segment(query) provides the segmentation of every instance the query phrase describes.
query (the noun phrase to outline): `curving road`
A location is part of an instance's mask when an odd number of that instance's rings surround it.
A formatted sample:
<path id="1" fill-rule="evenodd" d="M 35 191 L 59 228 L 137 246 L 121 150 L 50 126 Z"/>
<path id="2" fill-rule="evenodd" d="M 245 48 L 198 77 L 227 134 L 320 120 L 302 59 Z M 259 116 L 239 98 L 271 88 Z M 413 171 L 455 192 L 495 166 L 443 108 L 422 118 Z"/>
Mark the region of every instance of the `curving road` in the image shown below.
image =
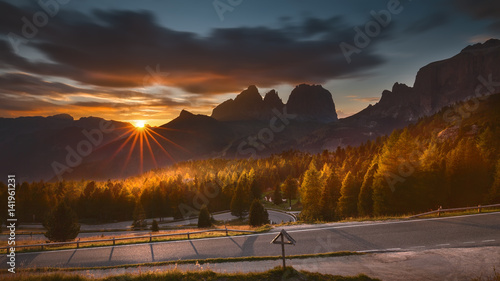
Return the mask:
<path id="1" fill-rule="evenodd" d="M 144 230 L 130 231 L 132 221 L 126 221 L 122 222 L 105 224 L 91 225 L 82 224 L 81 230 L 90 231 L 96 231 L 94 232 L 84 232 L 78 234 L 77 238 L 99 237 L 100 235 L 110 236 L 133 235 L 140 236 L 149 234 L 150 230 Z M 268 210 L 269 218 L 273 223 L 290 222 L 296 221 L 292 215 L 283 212 Z M 16 240 L 20 241 L 21 240 L 27 241 L 32 240 L 37 241 L 36 244 L 40 240 L 46 240 L 46 237 L 42 234 L 35 234 L 31 235 L 27 234 L 17 235 Z M 189 219 L 185 220 L 172 222 L 161 222 L 160 227 L 169 226 L 182 226 L 197 223 L 197 219 Z M 229 212 L 213 215 L 214 219 L 221 221 L 228 221 L 238 218 Z M 6 240 L 9 234 L 8 233 L 0 235 L 0 240 Z M 101 232 L 98 230 L 108 230 L 121 229 L 124 231 L 113 231 Z M 35 226 L 42 226 L 39 224 L 30 224 L 31 229 Z M 148 225 L 151 225 L 153 219 L 148 219 Z"/>
<path id="2" fill-rule="evenodd" d="M 269 218 L 273 223 L 289 222 L 293 222 L 297 220 L 291 215 L 284 212 L 281 212 L 272 210 L 268 210 Z M 229 212 L 224 212 L 226 213 L 222 213 L 213 215 L 214 219 L 218 221 L 227 221 L 236 219 L 239 217 L 234 216 Z M 183 225 L 195 224 L 197 223 L 197 219 L 195 218 L 191 219 L 174 222 L 166 223 L 162 223 L 161 226 L 168 225 L 172 226 Z"/>
<path id="3" fill-rule="evenodd" d="M 286 227 L 287 231 L 297 242 L 297 246 L 287 246 L 286 255 L 308 254 L 337 251 L 352 251 L 369 252 L 392 251 L 417 251 L 427 249 L 454 248 L 491 246 L 500 246 L 500 213 L 487 213 L 475 215 L 428 219 L 375 222 L 340 223 L 335 224 L 308 226 L 294 226 Z M 258 256 L 281 255 L 280 246 L 268 244 L 281 228 L 272 232 L 238 237 L 228 237 L 134 245 L 54 251 L 50 252 L 22 253 L 16 255 L 18 268 L 27 267 L 75 267 L 106 266 L 186 259 L 200 259 L 222 257 Z M 0 268 L 6 268 L 6 258 L 4 254 L 0 259 Z"/>

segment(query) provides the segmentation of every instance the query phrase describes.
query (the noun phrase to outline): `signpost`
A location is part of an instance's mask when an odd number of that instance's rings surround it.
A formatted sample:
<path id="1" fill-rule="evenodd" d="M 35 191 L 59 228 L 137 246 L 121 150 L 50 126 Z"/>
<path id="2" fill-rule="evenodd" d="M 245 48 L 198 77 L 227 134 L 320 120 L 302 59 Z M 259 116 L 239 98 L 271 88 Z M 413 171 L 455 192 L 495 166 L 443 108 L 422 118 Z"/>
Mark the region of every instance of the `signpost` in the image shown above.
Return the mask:
<path id="1" fill-rule="evenodd" d="M 284 269 L 286 268 L 285 257 L 285 244 L 288 244 L 295 245 L 296 242 L 283 228 L 280 233 L 269 243 L 274 244 L 281 244 L 282 248 L 283 270 Z M 286 241 L 285 242 L 285 237 L 288 240 Z M 279 242 L 278 238 L 281 238 Z"/>

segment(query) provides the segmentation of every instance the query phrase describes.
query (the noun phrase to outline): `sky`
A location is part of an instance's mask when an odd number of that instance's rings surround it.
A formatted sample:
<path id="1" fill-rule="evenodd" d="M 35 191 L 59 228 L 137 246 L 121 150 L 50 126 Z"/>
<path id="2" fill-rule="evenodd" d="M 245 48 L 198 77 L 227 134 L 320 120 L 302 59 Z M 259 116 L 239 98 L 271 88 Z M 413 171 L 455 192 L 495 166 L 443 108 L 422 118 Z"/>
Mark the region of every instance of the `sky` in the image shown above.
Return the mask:
<path id="1" fill-rule="evenodd" d="M 30 1 L 0 0 L 0 117 L 45 116 L 66 113 L 76 118 L 91 116 L 130 122 L 142 121 L 153 126 L 161 125 L 178 116 L 182 108 L 197 114 L 209 115 L 216 105 L 235 96 L 250 85 L 256 85 L 262 95 L 274 88 L 285 103 L 294 86 L 302 83 L 320 84 L 332 93 L 339 117 L 349 116 L 378 101 L 383 90 L 390 89 L 395 82 L 413 85 L 417 71 L 428 63 L 452 57 L 468 45 L 483 42 L 490 38 L 500 38 L 500 1 L 476 0 L 355 0 L 351 1 L 319 0 L 274 0 L 146 0 L 142 1 L 120 0 L 52 0 Z"/>

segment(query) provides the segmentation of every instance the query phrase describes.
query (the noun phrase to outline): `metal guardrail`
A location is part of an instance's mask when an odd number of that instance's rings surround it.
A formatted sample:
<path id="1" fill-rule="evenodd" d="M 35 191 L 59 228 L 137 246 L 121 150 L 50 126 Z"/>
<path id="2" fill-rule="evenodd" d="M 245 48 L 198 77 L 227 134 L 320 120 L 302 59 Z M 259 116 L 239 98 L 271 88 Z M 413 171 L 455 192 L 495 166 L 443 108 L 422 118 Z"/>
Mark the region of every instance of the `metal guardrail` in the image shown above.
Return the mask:
<path id="1" fill-rule="evenodd" d="M 67 242 L 49 243 L 38 244 L 26 245 L 16 245 L 15 248 L 40 247 L 43 251 L 44 247 L 59 246 L 75 244 L 79 248 L 80 244 L 89 243 L 109 242 L 113 242 L 113 246 L 115 246 L 117 241 L 125 240 L 142 239 L 148 239 L 149 237 L 149 242 L 153 242 L 152 239 L 155 238 L 173 236 L 182 236 L 187 235 L 187 240 L 191 239 L 191 235 L 195 234 L 211 232 L 225 232 L 228 237 L 230 232 L 255 233 L 257 231 L 244 230 L 240 230 L 230 229 L 224 228 L 226 229 L 216 229 L 196 231 L 192 232 L 162 234 L 152 235 L 152 232 L 148 235 L 129 237 L 125 237 L 108 239 L 94 240 L 89 240 L 81 241 L 79 240 Z M 0 250 L 8 249 L 13 246 L 7 246 L 5 247 L 0 247 Z"/>
<path id="2" fill-rule="evenodd" d="M 288 211 L 279 210 L 281 209 L 270 208 L 266 208 L 264 209 L 269 210 L 282 213 L 289 215 L 293 217 L 294 221 L 297 221 L 297 218 L 295 214 L 287 212 Z"/>
<path id="3" fill-rule="evenodd" d="M 444 209 L 440 208 L 437 210 L 432 211 L 415 215 L 408 217 L 411 218 L 415 218 L 427 215 L 435 214 L 437 213 L 439 217 L 441 213 L 448 212 L 461 211 L 472 210 L 477 209 L 480 214 L 482 209 L 500 207 L 500 204 L 493 204 L 491 205 L 483 205 L 485 206 L 479 205 L 474 207 L 454 208 Z"/>

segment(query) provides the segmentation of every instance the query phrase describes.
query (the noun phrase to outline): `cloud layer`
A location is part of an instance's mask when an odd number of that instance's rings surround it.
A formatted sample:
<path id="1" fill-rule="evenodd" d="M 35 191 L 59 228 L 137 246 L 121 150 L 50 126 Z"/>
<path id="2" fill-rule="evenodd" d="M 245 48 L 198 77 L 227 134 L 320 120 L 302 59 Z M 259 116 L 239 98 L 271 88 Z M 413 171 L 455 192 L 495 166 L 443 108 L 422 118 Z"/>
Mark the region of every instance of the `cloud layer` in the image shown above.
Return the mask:
<path id="1" fill-rule="evenodd" d="M 161 84 L 180 88 L 187 92 L 203 94 L 215 94 L 231 92 L 250 84 L 258 84 L 265 87 L 286 83 L 295 84 L 304 82 L 321 83 L 334 78 L 361 72 L 383 63 L 383 59 L 366 49 L 353 63 L 347 64 L 338 46 L 341 41 L 351 41 L 354 33 L 340 16 L 327 19 L 308 18 L 299 23 L 285 25 L 277 28 L 263 27 L 247 27 L 215 29 L 207 36 L 173 30 L 159 25 L 152 14 L 148 12 L 118 11 L 104 11 L 96 10 L 90 16 L 73 12 L 57 15 L 26 44 L 49 58 L 49 62 L 33 62 L 16 54 L 7 40 L 0 41 L 1 67 L 14 69 L 39 75 L 47 75 L 67 78 L 88 85 L 119 88 L 140 87 L 151 82 L 145 67 L 160 66 L 161 71 L 170 74 L 161 78 Z M 0 29 L 4 32 L 13 32 L 21 36 L 22 17 L 34 13 L 3 2 L 0 8 Z"/>

